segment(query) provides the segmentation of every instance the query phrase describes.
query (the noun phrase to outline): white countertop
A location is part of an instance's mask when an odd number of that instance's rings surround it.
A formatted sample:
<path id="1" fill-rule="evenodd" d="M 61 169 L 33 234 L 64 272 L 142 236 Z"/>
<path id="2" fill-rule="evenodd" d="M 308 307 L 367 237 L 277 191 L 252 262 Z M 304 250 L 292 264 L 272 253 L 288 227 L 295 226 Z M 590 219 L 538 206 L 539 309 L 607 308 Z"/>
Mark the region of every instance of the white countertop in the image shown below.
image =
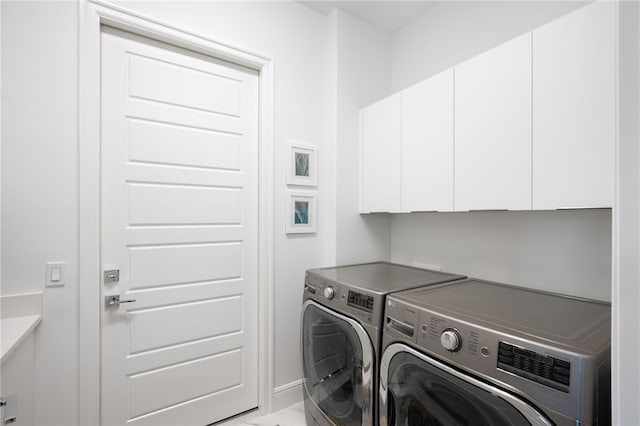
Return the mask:
<path id="1" fill-rule="evenodd" d="M 0 319 L 0 335 L 1 357 L 1 362 L 4 362 L 18 346 L 36 327 L 42 320 L 42 315 L 28 315 L 26 316 L 22 316 Z"/>

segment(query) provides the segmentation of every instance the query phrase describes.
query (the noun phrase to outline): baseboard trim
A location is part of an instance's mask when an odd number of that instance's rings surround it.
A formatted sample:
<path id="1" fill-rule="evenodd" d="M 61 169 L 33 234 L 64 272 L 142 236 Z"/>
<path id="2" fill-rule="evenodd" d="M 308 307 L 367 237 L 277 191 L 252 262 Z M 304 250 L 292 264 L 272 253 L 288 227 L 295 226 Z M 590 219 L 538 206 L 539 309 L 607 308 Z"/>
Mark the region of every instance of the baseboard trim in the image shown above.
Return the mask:
<path id="1" fill-rule="evenodd" d="M 273 403 L 272 411 L 277 411 L 302 401 L 303 397 L 303 380 L 300 379 L 284 385 L 274 388 Z"/>

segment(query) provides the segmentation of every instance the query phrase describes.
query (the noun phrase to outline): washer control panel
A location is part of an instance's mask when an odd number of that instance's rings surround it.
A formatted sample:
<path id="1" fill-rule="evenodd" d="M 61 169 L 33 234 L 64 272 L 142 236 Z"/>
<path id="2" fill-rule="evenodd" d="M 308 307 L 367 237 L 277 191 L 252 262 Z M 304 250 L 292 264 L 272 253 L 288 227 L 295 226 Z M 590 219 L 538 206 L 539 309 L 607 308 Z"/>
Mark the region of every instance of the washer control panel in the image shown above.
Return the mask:
<path id="1" fill-rule="evenodd" d="M 500 341 L 499 348 L 497 367 L 523 377 L 564 392 L 569 392 L 571 366 L 569 362 L 546 355 L 543 355 L 528 349 L 510 344 Z"/>
<path id="2" fill-rule="evenodd" d="M 496 331 L 482 329 L 466 322 L 453 319 L 446 316 L 420 311 L 418 331 L 415 342 L 418 346 L 455 364 L 494 378 L 496 369 L 509 374 L 513 377 L 517 376 L 565 393 L 571 393 L 571 357 L 545 348 L 502 335 Z"/>

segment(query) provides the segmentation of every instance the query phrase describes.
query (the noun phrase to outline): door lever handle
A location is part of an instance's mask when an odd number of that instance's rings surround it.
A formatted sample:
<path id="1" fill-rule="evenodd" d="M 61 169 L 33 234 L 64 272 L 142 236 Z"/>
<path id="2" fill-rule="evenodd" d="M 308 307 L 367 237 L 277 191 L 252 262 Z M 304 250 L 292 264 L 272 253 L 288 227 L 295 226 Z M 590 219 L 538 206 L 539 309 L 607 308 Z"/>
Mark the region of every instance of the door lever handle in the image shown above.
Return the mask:
<path id="1" fill-rule="evenodd" d="M 125 300 L 120 300 L 120 295 L 113 295 L 109 296 L 105 296 L 105 308 L 116 307 L 123 303 L 129 303 L 136 302 L 136 300 L 135 299 Z"/>
<path id="2" fill-rule="evenodd" d="M 0 397 L 0 407 L 5 407 L 5 410 L 3 418 L 3 424 L 10 424 L 16 422 L 17 418 L 17 396 L 15 395 L 4 397 Z"/>

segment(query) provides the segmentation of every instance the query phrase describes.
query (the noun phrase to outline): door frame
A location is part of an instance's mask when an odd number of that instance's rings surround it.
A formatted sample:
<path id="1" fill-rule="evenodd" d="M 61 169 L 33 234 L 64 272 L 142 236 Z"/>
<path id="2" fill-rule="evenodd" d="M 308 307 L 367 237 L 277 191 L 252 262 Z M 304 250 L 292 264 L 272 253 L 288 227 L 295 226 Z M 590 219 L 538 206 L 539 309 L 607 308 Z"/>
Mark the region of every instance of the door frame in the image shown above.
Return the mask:
<path id="1" fill-rule="evenodd" d="M 273 405 L 274 385 L 273 369 L 274 361 L 273 299 L 274 277 L 274 199 L 274 61 L 268 57 L 231 46 L 100 0 L 81 0 L 79 7 L 79 167 L 79 382 L 79 424 L 99 425 L 101 420 L 101 378 L 101 327 L 100 314 L 102 306 L 100 302 L 101 286 L 101 205 L 100 90 L 101 26 L 105 25 L 174 45 L 256 70 L 259 74 L 259 112 L 258 265 L 258 352 L 258 410 L 263 414 L 271 411 Z"/>

